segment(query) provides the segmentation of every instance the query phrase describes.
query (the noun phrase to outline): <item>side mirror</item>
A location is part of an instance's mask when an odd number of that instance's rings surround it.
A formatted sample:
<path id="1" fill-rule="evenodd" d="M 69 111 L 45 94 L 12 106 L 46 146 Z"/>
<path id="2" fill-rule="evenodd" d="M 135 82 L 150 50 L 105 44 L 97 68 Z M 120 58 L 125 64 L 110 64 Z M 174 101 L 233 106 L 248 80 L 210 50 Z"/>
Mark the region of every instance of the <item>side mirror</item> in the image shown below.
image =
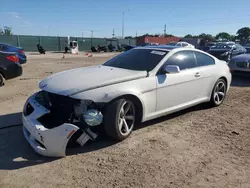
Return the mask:
<path id="1" fill-rule="evenodd" d="M 174 74 L 175 73 L 179 73 L 180 71 L 180 70 L 179 66 L 173 65 L 166 65 L 163 67 L 163 71 L 161 71 L 165 74 L 166 73 Z"/>

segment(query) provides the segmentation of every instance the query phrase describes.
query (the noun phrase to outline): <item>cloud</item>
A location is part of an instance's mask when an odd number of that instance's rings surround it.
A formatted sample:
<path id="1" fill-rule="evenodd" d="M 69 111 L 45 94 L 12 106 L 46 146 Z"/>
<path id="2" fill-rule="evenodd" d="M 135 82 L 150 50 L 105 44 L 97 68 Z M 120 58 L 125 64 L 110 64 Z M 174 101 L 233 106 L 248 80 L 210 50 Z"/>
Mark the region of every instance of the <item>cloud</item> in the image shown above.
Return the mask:
<path id="1" fill-rule="evenodd" d="M 8 14 L 14 18 L 19 19 L 23 19 L 19 13 L 15 12 L 7 12 L 7 14 Z"/>
<path id="2" fill-rule="evenodd" d="M 7 12 L 8 15 L 17 20 L 23 25 L 29 25 L 32 23 L 24 19 L 20 13 L 16 12 Z"/>

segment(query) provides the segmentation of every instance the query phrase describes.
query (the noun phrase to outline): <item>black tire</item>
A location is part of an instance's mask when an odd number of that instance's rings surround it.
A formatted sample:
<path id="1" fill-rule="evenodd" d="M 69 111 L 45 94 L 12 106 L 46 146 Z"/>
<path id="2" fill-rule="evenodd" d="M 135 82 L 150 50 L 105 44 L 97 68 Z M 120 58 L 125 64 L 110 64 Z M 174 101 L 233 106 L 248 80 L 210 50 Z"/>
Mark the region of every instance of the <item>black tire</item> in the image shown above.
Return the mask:
<path id="1" fill-rule="evenodd" d="M 211 103 L 212 107 L 215 107 L 220 106 L 223 102 L 226 96 L 227 92 L 227 85 L 224 79 L 219 79 L 215 84 L 213 88 L 210 100 L 210 105 Z M 220 100 L 220 102 L 217 102 L 219 101 L 215 99 L 218 98 L 214 95 L 217 95 L 215 94 L 220 92 L 218 91 L 216 91 L 216 87 L 220 84 L 225 86 L 223 86 L 224 88 L 224 94 L 223 98 L 222 95 L 218 95 L 218 96 Z M 222 89 L 221 92 L 222 94 Z"/>
<path id="2" fill-rule="evenodd" d="M 0 73 L 0 86 L 3 86 L 5 84 L 5 80 L 4 76 Z"/>
<path id="3" fill-rule="evenodd" d="M 119 141 L 121 141 L 127 138 L 131 134 L 134 127 L 135 121 L 135 116 L 136 112 L 135 111 L 136 109 L 134 104 L 132 100 L 126 99 L 119 99 L 112 102 L 106 107 L 104 117 L 104 128 L 107 135 L 113 139 Z M 134 120 L 128 120 L 127 124 L 129 128 L 130 129 L 126 129 L 129 130 L 125 135 L 122 130 L 119 129 L 119 121 L 121 124 L 121 109 L 125 107 L 126 103 L 129 104 L 131 104 L 131 108 L 129 112 L 130 113 L 132 113 L 133 110 L 134 118 Z M 124 120 L 125 118 L 127 113 L 124 112 Z M 129 116 L 128 114 L 127 118 Z M 131 126 L 130 124 L 131 122 Z"/>

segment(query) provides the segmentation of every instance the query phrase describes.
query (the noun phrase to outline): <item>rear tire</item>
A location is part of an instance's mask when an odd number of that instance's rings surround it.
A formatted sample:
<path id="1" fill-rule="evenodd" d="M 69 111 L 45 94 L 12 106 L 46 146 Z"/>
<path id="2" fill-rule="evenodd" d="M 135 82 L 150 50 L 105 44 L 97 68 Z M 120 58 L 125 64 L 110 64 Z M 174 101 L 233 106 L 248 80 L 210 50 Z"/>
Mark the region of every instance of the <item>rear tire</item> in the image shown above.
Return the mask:
<path id="1" fill-rule="evenodd" d="M 210 100 L 210 104 L 214 107 L 220 106 L 223 102 L 226 96 L 227 89 L 227 85 L 224 79 L 219 79 L 215 84 L 212 92 Z"/>
<path id="2" fill-rule="evenodd" d="M 114 139 L 118 141 L 121 141 L 125 139 L 131 134 L 134 127 L 135 121 L 135 116 L 136 112 L 135 111 L 136 109 L 134 104 L 132 100 L 126 99 L 119 99 L 112 102 L 107 106 L 105 110 L 104 121 L 104 127 L 107 134 L 109 136 Z"/>
<path id="3" fill-rule="evenodd" d="M 0 73 L 0 86 L 3 86 L 5 84 L 5 80 L 4 76 Z"/>

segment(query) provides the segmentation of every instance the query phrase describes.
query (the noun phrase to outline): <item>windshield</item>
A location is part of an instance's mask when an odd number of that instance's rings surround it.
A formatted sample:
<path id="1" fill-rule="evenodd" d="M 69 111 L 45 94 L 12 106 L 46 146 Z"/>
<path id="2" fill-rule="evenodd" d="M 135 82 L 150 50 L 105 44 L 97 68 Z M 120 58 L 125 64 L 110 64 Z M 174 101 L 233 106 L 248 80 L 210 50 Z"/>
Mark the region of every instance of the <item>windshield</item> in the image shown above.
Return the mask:
<path id="1" fill-rule="evenodd" d="M 168 52 L 166 51 L 161 50 L 145 49 L 132 49 L 117 56 L 110 60 L 103 65 L 132 70 L 143 71 L 150 71 L 155 68 L 158 63 L 163 59 Z"/>
<path id="2" fill-rule="evenodd" d="M 232 47 L 232 45 L 222 44 L 216 44 L 216 45 L 211 47 L 211 49 L 231 49 Z"/>

